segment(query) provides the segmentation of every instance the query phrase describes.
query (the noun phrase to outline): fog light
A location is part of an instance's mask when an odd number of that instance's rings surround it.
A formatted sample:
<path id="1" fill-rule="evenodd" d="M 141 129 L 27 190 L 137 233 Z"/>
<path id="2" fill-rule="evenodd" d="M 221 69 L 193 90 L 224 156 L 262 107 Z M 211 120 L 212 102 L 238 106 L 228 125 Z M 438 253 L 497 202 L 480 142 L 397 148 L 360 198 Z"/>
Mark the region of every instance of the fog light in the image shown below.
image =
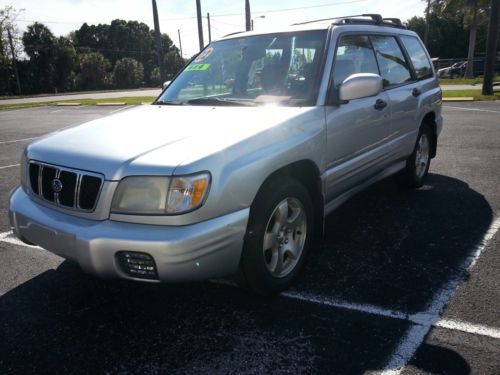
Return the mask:
<path id="1" fill-rule="evenodd" d="M 116 257 L 121 268 L 123 272 L 132 277 L 137 278 L 147 279 L 154 280 L 158 280 L 158 276 L 155 262 L 152 256 L 148 254 L 144 253 L 127 251 L 121 251 L 116 254 Z"/>

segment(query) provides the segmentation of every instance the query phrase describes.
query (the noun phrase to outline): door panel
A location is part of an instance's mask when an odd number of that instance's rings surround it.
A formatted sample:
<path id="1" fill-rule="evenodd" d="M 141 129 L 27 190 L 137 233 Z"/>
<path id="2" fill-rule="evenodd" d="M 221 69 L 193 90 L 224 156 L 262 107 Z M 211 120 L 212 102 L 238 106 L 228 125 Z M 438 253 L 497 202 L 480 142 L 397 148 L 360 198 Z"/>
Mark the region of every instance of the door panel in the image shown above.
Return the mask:
<path id="1" fill-rule="evenodd" d="M 389 104 L 389 96 L 383 91 L 378 96 L 353 100 L 348 103 L 335 107 L 328 107 L 326 111 L 327 133 L 327 200 L 333 199 L 337 195 L 347 190 L 355 184 L 371 176 L 380 170 L 390 151 L 384 147 L 390 136 L 391 112 L 390 105 L 382 109 L 375 109 L 376 100 L 382 100 Z"/>
<path id="2" fill-rule="evenodd" d="M 391 131 L 391 112 L 390 99 L 387 93 L 382 92 L 376 96 L 351 100 L 346 103 L 326 107 L 327 147 L 326 196 L 327 202 L 363 180 L 372 176 L 381 170 L 387 157 L 388 150 L 383 146 L 389 138 Z M 379 73 L 375 54 L 368 36 L 357 33 L 351 35 L 347 34 L 341 37 L 338 44 L 333 69 L 333 83 L 336 91 L 346 78 L 353 74 L 360 73 Z M 377 100 L 387 103 L 385 107 L 376 107 Z"/>

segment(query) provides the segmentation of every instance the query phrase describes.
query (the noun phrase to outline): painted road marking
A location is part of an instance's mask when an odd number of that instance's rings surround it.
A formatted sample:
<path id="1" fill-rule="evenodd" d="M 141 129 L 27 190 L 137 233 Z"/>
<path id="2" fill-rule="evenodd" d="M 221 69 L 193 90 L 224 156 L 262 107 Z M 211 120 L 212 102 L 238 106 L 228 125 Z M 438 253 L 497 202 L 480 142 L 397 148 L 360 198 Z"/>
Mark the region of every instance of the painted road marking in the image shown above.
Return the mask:
<path id="1" fill-rule="evenodd" d="M 5 144 L 21 142 L 35 139 L 40 138 L 38 137 L 33 137 L 29 138 L 21 139 L 6 141 L 0 141 L 0 144 Z"/>
<path id="2" fill-rule="evenodd" d="M 449 281 L 436 294 L 430 306 L 425 312 L 414 314 L 413 317 L 421 321 L 421 328 L 412 327 L 403 338 L 393 353 L 381 374 L 388 375 L 393 375 L 400 374 L 406 365 L 413 356 L 425 338 L 426 335 L 429 331 L 439 320 L 440 315 L 465 277 L 475 264 L 488 243 L 498 231 L 500 227 L 500 217 L 497 217 L 491 224 L 488 230 L 481 241 L 474 247 L 468 257 L 462 263 L 460 267 L 461 273 Z"/>
<path id="3" fill-rule="evenodd" d="M 2 169 L 5 169 L 15 167 L 20 166 L 20 164 L 15 164 L 13 165 L 2 166 L 1 165 L 0 170 Z"/>
<path id="4" fill-rule="evenodd" d="M 126 106 L 124 107 L 120 107 L 122 108 L 116 109 L 114 110 L 109 112 L 108 114 L 111 114 L 121 111 L 135 107 L 136 106 Z"/>
<path id="5" fill-rule="evenodd" d="M 468 111 L 475 111 L 491 113 L 500 113 L 500 111 L 490 110 L 481 109 L 473 108 L 467 108 L 451 106 L 445 106 L 442 108 L 448 108 L 461 110 Z"/>
<path id="6" fill-rule="evenodd" d="M 13 245 L 22 246 L 30 248 L 34 248 L 42 250 L 42 248 L 38 246 L 29 245 L 23 242 L 16 237 L 12 231 L 1 233 L 0 234 L 0 242 L 8 243 Z"/>
<path id="7" fill-rule="evenodd" d="M 495 328 L 483 325 L 475 324 L 459 321 L 453 320 L 443 319 L 438 322 L 434 325 L 437 327 L 469 333 L 477 335 L 485 336 L 493 338 L 500 339 L 500 329 Z"/>
<path id="8" fill-rule="evenodd" d="M 500 329 L 476 324 L 445 319 L 439 319 L 442 312 L 467 273 L 471 270 L 490 241 L 500 229 L 500 216 L 490 226 L 483 238 L 474 248 L 466 259 L 462 262 L 460 274 L 449 281 L 436 293 L 429 307 L 423 312 L 412 314 L 406 313 L 368 304 L 353 303 L 332 298 L 293 291 L 281 293 L 283 297 L 311 303 L 320 304 L 336 308 L 395 319 L 407 321 L 412 324 L 397 346 L 389 360 L 382 371 L 372 372 L 387 375 L 397 375 L 401 372 L 420 346 L 431 328 L 437 327 L 495 338 L 500 338 Z M 42 249 L 37 246 L 30 246 L 17 239 L 12 231 L 0 233 L 0 242 L 33 248 Z M 235 287 L 235 283 L 222 279 L 217 279 L 210 282 Z"/>

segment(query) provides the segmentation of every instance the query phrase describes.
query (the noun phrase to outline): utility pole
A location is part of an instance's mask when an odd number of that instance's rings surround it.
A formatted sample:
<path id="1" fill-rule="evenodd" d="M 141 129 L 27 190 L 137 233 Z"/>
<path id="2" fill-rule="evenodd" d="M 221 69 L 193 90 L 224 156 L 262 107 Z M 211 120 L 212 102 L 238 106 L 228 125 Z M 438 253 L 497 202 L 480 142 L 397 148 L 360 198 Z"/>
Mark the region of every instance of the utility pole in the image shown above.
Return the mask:
<path id="1" fill-rule="evenodd" d="M 161 34 L 159 24 L 158 13 L 157 9 L 156 0 L 152 0 L 153 13 L 155 32 L 155 39 L 157 50 L 158 58 L 158 62 L 160 73 L 160 75 L 162 82 L 166 80 L 165 70 L 164 66 L 163 57 L 163 51 L 161 39 Z"/>
<path id="2" fill-rule="evenodd" d="M 180 54 L 183 59 L 182 43 L 181 38 L 180 29 L 178 29 L 178 36 L 179 40 Z"/>
<path id="3" fill-rule="evenodd" d="M 209 44 L 210 42 L 211 44 L 211 28 L 210 17 L 210 13 L 207 13 L 208 29 Z"/>
<path id="4" fill-rule="evenodd" d="M 426 15 L 426 24 L 424 38 L 424 43 L 427 48 L 428 48 L 428 43 L 429 25 L 430 7 L 430 1 L 432 0 L 428 0 L 427 4 Z"/>
<path id="5" fill-rule="evenodd" d="M 204 47 L 203 29 L 202 24 L 201 7 L 200 0 L 196 0 L 197 14 L 198 30 L 199 38 L 199 42 L 200 52 Z"/>
<path id="6" fill-rule="evenodd" d="M 19 76 L 17 68 L 17 65 L 15 51 L 12 39 L 11 31 L 9 26 L 7 26 L 7 30 L 9 42 L 10 47 L 12 56 L 13 66 L 15 74 L 18 91 L 18 94 L 21 95 L 21 88 Z"/>
<path id="7" fill-rule="evenodd" d="M 251 31 L 251 17 L 250 4 L 249 0 L 246 0 L 245 3 L 245 9 L 246 27 L 246 31 Z"/>
<path id="8" fill-rule="evenodd" d="M 490 16 L 488 29 L 487 42 L 486 56 L 485 71 L 482 90 L 482 95 L 493 95 L 493 86 L 494 68 L 496 59 L 497 51 L 498 36 L 500 24 L 500 0 L 491 0 L 490 5 Z"/>

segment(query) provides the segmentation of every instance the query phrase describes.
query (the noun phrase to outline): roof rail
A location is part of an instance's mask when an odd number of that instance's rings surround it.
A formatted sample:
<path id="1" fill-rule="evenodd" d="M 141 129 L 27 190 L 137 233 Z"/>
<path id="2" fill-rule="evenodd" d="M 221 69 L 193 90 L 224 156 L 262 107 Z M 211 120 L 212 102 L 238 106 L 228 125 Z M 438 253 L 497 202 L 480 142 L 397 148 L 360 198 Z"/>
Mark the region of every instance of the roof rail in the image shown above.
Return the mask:
<path id="1" fill-rule="evenodd" d="M 407 29 L 406 28 L 406 26 L 404 26 L 401 20 L 402 19 L 396 18 L 383 18 L 383 21 L 386 22 L 390 22 L 394 24 L 399 27 Z"/>
<path id="2" fill-rule="evenodd" d="M 384 18 L 379 14 L 358 14 L 360 15 L 355 15 L 336 17 L 307 21 L 298 23 L 294 23 L 293 26 L 328 21 L 336 21 L 331 23 L 336 25 L 347 24 L 368 24 L 377 25 L 400 28 L 406 28 L 402 23 L 400 19 L 396 18 Z"/>
<path id="3" fill-rule="evenodd" d="M 247 31 L 236 31 L 238 32 L 233 32 L 223 36 L 223 38 L 234 35 L 246 32 Z"/>
<path id="4" fill-rule="evenodd" d="M 301 25 L 313 23 L 325 21 L 336 20 L 344 19 L 348 18 L 365 17 L 370 17 L 374 21 L 382 22 L 382 16 L 377 14 L 361 14 L 357 15 L 343 16 L 338 17 L 334 17 L 322 19 L 313 20 L 297 23 L 292 24 L 292 26 L 299 25 Z"/>

